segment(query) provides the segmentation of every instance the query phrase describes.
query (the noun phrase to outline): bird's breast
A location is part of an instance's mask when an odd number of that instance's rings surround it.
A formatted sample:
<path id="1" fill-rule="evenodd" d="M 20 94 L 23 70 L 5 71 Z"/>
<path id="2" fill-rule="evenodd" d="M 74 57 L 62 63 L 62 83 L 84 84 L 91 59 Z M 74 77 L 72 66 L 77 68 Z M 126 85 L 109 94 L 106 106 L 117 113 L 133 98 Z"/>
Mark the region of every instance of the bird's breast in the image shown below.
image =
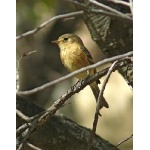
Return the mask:
<path id="1" fill-rule="evenodd" d="M 91 64 L 89 63 L 86 55 L 81 49 L 63 49 L 62 51 L 61 49 L 60 56 L 61 60 L 65 67 L 71 72 L 72 72 L 79 69 L 89 65 Z M 77 78 L 85 78 L 87 74 L 86 71 L 82 73 L 78 75 L 77 74 Z"/>

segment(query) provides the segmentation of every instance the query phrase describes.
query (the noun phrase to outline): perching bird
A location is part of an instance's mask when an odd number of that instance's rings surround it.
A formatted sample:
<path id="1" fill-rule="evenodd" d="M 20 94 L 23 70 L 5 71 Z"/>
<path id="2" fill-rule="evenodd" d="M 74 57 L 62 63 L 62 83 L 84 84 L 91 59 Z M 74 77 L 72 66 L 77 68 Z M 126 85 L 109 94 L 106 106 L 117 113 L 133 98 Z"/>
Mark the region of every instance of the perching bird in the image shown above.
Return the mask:
<path id="1" fill-rule="evenodd" d="M 82 41 L 77 35 L 68 33 L 70 34 L 65 34 L 59 37 L 58 40 L 51 42 L 58 44 L 58 45 L 60 49 L 60 57 L 63 64 L 70 72 L 72 72 L 81 68 L 85 67 L 89 65 L 94 64 L 92 57 L 89 51 L 87 50 Z M 97 101 L 100 90 L 98 86 L 98 84 L 101 82 L 98 80 L 90 84 L 92 91 L 96 100 Z M 89 75 L 93 75 L 96 73 L 96 69 L 90 69 L 90 70 L 83 72 L 75 76 L 79 79 L 84 79 Z M 100 106 L 100 110 L 104 105 L 104 107 L 109 108 L 109 106 L 104 97 L 102 97 L 102 102 Z"/>

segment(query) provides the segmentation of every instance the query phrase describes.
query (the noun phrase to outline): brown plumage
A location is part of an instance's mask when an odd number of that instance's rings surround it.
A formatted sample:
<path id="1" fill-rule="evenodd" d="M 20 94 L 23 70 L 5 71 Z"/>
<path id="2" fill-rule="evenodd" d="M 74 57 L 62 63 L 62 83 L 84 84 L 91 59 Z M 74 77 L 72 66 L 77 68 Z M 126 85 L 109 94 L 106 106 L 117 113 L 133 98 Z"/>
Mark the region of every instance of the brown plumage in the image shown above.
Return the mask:
<path id="1" fill-rule="evenodd" d="M 60 36 L 58 40 L 52 42 L 59 44 L 58 45 L 60 49 L 60 57 L 62 62 L 67 69 L 71 72 L 72 72 L 79 69 L 83 67 L 85 67 L 89 65 L 94 64 L 92 57 L 89 51 L 87 50 L 82 41 L 77 35 L 73 34 L 65 34 L 61 36 Z M 101 82 L 98 80 L 90 84 L 92 91 L 96 100 L 96 102 L 100 91 L 98 85 Z M 87 77 L 87 71 L 84 72 L 77 75 L 75 76 L 79 79 L 83 79 Z M 104 97 L 102 99 L 102 103 L 100 106 L 100 110 L 104 105 L 104 107 L 109 108 L 109 106 Z M 93 75 L 96 73 L 96 69 L 90 69 L 89 71 L 89 75 Z"/>

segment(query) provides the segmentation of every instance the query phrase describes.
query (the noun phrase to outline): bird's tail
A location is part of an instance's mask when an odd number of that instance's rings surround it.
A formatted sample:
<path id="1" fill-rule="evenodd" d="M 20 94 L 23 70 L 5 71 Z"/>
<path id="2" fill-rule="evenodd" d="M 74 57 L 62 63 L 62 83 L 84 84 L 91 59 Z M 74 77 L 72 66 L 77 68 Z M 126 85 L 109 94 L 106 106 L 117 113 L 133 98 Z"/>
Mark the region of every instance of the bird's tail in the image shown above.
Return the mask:
<path id="1" fill-rule="evenodd" d="M 97 101 L 99 94 L 100 90 L 96 82 L 92 82 L 94 83 L 90 84 L 90 88 L 91 88 L 93 93 L 96 100 Z M 101 109 L 103 107 L 109 108 L 109 106 L 107 102 L 103 96 L 102 98 L 100 108 Z"/>

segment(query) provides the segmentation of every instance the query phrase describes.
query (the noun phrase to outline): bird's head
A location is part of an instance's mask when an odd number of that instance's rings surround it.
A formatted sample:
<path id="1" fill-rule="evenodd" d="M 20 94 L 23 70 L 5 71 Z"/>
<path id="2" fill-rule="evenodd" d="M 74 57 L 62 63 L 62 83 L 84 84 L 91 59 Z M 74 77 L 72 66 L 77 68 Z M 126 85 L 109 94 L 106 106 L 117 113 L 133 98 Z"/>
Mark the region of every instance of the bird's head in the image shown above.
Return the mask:
<path id="1" fill-rule="evenodd" d="M 73 34 L 68 33 L 70 34 L 65 34 L 59 37 L 58 40 L 52 41 L 54 43 L 58 44 L 58 45 L 60 48 L 61 49 L 65 47 L 69 47 L 75 45 L 83 45 L 83 43 L 81 39 L 80 39 L 77 35 Z"/>

